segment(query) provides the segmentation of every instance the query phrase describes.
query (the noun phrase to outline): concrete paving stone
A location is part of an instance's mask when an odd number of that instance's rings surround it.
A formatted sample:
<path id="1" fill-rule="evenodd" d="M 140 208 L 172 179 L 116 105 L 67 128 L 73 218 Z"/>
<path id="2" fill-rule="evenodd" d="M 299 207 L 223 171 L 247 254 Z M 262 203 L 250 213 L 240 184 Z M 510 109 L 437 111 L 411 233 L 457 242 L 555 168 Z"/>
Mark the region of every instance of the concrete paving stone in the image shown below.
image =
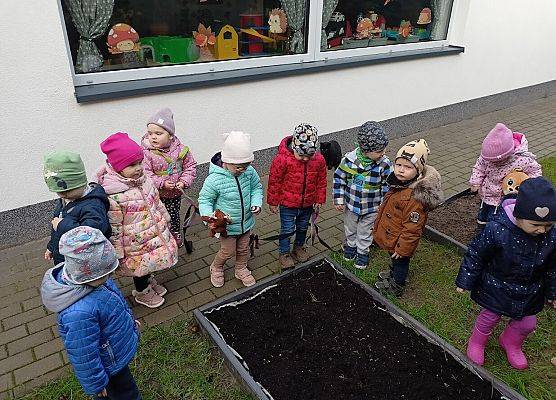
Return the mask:
<path id="1" fill-rule="evenodd" d="M 212 249 L 209 247 L 203 247 L 199 249 L 194 248 L 196 249 L 190 254 L 186 254 L 179 257 L 181 258 L 183 262 L 187 263 L 201 259 L 209 255 L 214 253 Z"/>
<path id="2" fill-rule="evenodd" d="M 11 342 L 7 344 L 8 355 L 13 355 L 24 351 L 27 349 L 37 346 L 53 339 L 53 335 L 50 329 L 45 330 L 41 331 L 28 335 L 20 339 Z"/>
<path id="3" fill-rule="evenodd" d="M 30 349 L 13 356 L 12 356 L 0 361 L 0 375 L 7 373 L 23 366 L 31 363 L 34 361 L 32 352 Z"/>
<path id="4" fill-rule="evenodd" d="M 13 386 L 12 378 L 12 374 L 5 374 L 1 376 L 0 377 L 0 399 L 7 399 L 12 397 L 11 393 L 6 392 Z"/>
<path id="5" fill-rule="evenodd" d="M 21 338 L 26 336 L 27 335 L 27 331 L 24 325 L 21 325 L 14 328 L 0 333 L 0 345 L 3 345 Z"/>
<path id="6" fill-rule="evenodd" d="M 64 351 L 64 346 L 62 341 L 58 338 L 34 347 L 33 350 L 35 356 L 37 360 L 41 359 L 49 355 L 59 352 Z"/>
<path id="7" fill-rule="evenodd" d="M 52 370 L 34 378 L 34 379 L 21 385 L 14 387 L 13 392 L 16 397 L 21 396 L 31 391 L 36 388 L 68 375 L 71 373 L 71 369 L 69 365 L 65 365 L 57 369 Z"/>
<path id="8" fill-rule="evenodd" d="M 249 266 L 251 270 L 257 269 L 261 267 L 269 264 L 277 260 L 278 255 L 278 251 L 276 251 L 271 253 L 257 254 L 255 258 L 254 259 L 250 261 Z"/>
<path id="9" fill-rule="evenodd" d="M 47 357 L 15 370 L 14 372 L 15 382 L 17 386 L 39 376 L 43 375 L 62 366 L 62 359 L 60 353 L 55 353 Z"/>
<path id="10" fill-rule="evenodd" d="M 0 346 L 0 361 L 8 356 L 7 351 L 5 345 L 1 345 L 3 346 Z"/>
<path id="11" fill-rule="evenodd" d="M 23 311 L 22 310 L 21 303 L 17 302 L 10 304 L 7 305 L 7 306 L 0 309 L 0 319 L 4 319 L 10 317 L 19 313 Z"/>
<path id="12" fill-rule="evenodd" d="M 211 286 L 210 290 L 215 296 L 217 298 L 223 297 L 225 295 L 235 291 L 243 289 L 244 287 L 240 280 L 239 280 L 234 277 L 230 278 L 232 279 L 227 279 L 222 287 L 218 288 Z"/>
<path id="13" fill-rule="evenodd" d="M 45 329 L 49 327 L 57 325 L 57 314 L 50 314 L 41 318 L 27 323 L 27 329 L 31 334 Z"/>
<path id="14" fill-rule="evenodd" d="M 41 296 L 37 296 L 24 301 L 20 304 L 23 306 L 23 311 L 28 311 L 38 307 L 42 307 L 42 301 L 40 297 Z"/>
<path id="15" fill-rule="evenodd" d="M 145 306 L 141 305 L 138 304 L 133 301 L 132 304 L 134 305 L 131 307 L 134 318 L 139 319 L 141 319 L 148 315 L 153 313 L 157 311 L 156 309 L 149 308 Z"/>
<path id="16" fill-rule="evenodd" d="M 40 318 L 46 315 L 46 312 L 43 307 L 38 307 L 29 311 L 22 312 L 11 317 L 6 318 L 2 320 L 2 324 L 5 329 L 10 329 L 12 328 Z"/>
<path id="17" fill-rule="evenodd" d="M 200 269 L 195 272 L 195 275 L 200 279 L 204 279 L 210 276 L 210 269 L 208 265 L 206 268 Z"/>
<path id="18" fill-rule="evenodd" d="M 192 295 L 190 289 L 189 289 L 191 286 L 188 287 L 183 287 L 177 290 L 170 292 L 169 292 L 165 295 L 164 296 L 165 300 L 165 304 L 163 305 L 170 305 L 176 303 L 185 299 L 191 296 Z"/>
<path id="19" fill-rule="evenodd" d="M 180 308 L 178 304 L 173 304 L 167 307 L 160 308 L 156 313 L 150 314 L 144 317 L 144 321 L 150 326 L 154 326 L 169 320 L 183 313 L 182 309 Z"/>
<path id="20" fill-rule="evenodd" d="M 252 274 L 257 281 L 261 280 L 269 276 L 274 274 L 275 273 L 266 266 L 263 266 L 252 271 Z"/>
<path id="21" fill-rule="evenodd" d="M 164 287 L 165 286 L 169 292 L 185 287 L 199 280 L 198 276 L 194 273 L 190 273 L 185 275 L 180 275 L 175 279 L 164 283 Z"/>
<path id="22" fill-rule="evenodd" d="M 34 287 L 36 288 L 31 288 L 12 294 L 5 297 L 2 296 L 1 300 L 6 301 L 10 303 L 15 303 L 22 302 L 28 299 L 35 297 L 39 295 L 38 288 L 39 287 Z M 0 288 L 0 292 L 1 294 L 1 290 Z"/>
<path id="23" fill-rule="evenodd" d="M 179 303 L 180 306 L 183 311 L 188 312 L 200 306 L 210 302 L 216 298 L 214 294 L 210 290 L 206 290 L 191 297 Z"/>
<path id="24" fill-rule="evenodd" d="M 209 289 L 212 288 L 212 284 L 211 284 L 209 279 L 204 279 L 190 285 L 188 288 L 190 292 L 194 295 L 195 295 L 201 292 Z"/>
<path id="25" fill-rule="evenodd" d="M 193 273 L 198 270 L 206 268 L 209 264 L 203 259 L 197 259 L 199 260 L 190 261 L 186 261 L 183 265 L 174 268 L 175 271 L 178 276 L 186 275 L 190 273 Z M 210 256 L 212 257 L 212 253 Z"/>

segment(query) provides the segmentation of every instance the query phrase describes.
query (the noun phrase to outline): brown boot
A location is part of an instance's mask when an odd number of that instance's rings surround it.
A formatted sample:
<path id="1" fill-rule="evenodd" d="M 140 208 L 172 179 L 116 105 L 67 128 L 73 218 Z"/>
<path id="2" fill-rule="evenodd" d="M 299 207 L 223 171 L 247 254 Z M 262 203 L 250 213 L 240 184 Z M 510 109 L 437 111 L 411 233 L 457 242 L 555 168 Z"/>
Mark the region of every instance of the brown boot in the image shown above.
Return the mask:
<path id="1" fill-rule="evenodd" d="M 279 262 L 282 268 L 282 269 L 286 269 L 293 268 L 295 264 L 295 263 L 290 253 L 286 253 L 284 254 L 280 254 L 279 257 Z"/>
<path id="2" fill-rule="evenodd" d="M 297 262 L 301 262 L 302 263 L 307 261 L 310 257 L 305 247 L 301 246 L 294 245 L 294 250 L 293 248 L 292 256 Z"/>

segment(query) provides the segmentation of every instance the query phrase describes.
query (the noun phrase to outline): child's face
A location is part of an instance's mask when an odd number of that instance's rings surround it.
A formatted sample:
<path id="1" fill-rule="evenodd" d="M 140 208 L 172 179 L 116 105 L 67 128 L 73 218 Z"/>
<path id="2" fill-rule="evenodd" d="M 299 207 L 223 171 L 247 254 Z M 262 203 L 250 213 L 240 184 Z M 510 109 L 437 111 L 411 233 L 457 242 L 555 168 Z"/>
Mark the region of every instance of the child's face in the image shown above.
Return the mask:
<path id="1" fill-rule="evenodd" d="M 385 154 L 385 149 L 378 151 L 369 151 L 363 152 L 364 155 L 372 160 L 376 162 L 377 161 Z"/>
<path id="2" fill-rule="evenodd" d="M 76 200 L 82 197 L 85 191 L 86 186 L 81 187 L 70 190 L 56 193 L 61 198 L 65 200 L 72 201 Z"/>
<path id="3" fill-rule="evenodd" d="M 245 171 L 249 166 L 252 163 L 233 164 L 227 163 L 223 163 L 224 168 L 230 171 L 234 176 L 238 176 L 245 172 Z"/>
<path id="4" fill-rule="evenodd" d="M 157 125 L 153 124 L 147 124 L 148 134 L 148 138 L 149 142 L 153 148 L 166 148 L 169 144 L 171 140 L 171 136 L 169 132 Z"/>
<path id="5" fill-rule="evenodd" d="M 398 158 L 395 162 L 394 169 L 394 173 L 397 179 L 403 182 L 411 180 L 417 176 L 418 172 L 415 166 L 411 162 L 404 158 Z"/>
<path id="6" fill-rule="evenodd" d="M 132 179 L 136 179 L 140 178 L 143 174 L 143 171 L 142 160 L 139 160 L 123 169 L 120 173 L 123 177 Z"/>
<path id="7" fill-rule="evenodd" d="M 294 150 L 294 157 L 298 160 L 303 162 L 307 162 L 313 158 L 314 156 L 314 154 L 308 155 L 301 155 Z"/>
<path id="8" fill-rule="evenodd" d="M 531 220 L 523 219 L 516 218 L 516 225 L 526 233 L 530 235 L 535 236 L 541 235 L 547 233 L 551 229 L 552 229 L 556 222 L 543 222 Z"/>

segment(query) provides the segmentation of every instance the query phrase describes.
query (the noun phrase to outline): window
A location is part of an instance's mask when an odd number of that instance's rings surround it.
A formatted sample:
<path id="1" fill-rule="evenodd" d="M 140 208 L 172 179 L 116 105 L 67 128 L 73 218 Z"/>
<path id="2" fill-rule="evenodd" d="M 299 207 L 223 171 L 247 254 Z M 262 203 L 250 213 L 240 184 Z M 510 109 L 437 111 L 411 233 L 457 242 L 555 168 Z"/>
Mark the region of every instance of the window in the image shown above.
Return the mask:
<path id="1" fill-rule="evenodd" d="M 448 37 L 449 29 L 454 0 L 91 0 L 58 0 L 76 89 L 93 97 L 100 93 L 154 91 L 157 86 L 190 85 L 211 81 L 289 73 L 300 70 L 315 70 L 335 65 L 349 65 L 353 63 L 400 57 L 417 57 L 426 54 L 450 54 L 463 51 L 449 46 Z M 99 86 L 106 83 L 121 83 L 110 88 Z"/>
<path id="2" fill-rule="evenodd" d="M 322 19 L 323 29 L 321 44 L 321 51 L 342 50 L 349 49 L 433 41 L 446 39 L 452 4 L 452 0 L 324 0 Z"/>

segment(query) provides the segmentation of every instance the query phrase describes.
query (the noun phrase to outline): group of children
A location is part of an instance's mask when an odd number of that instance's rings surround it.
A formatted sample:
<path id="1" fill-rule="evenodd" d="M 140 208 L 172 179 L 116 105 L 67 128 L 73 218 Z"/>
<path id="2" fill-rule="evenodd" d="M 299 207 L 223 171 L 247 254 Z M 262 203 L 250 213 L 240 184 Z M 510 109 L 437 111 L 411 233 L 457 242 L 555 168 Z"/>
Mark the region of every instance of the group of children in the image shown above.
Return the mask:
<path id="1" fill-rule="evenodd" d="M 137 347 L 138 331 L 129 308 L 110 276 L 114 272 L 133 277 L 135 288 L 132 293 L 137 303 L 153 308 L 163 305 L 166 288 L 157 282 L 153 274 L 177 264 L 177 248 L 182 245 L 179 214 L 181 197 L 196 177 L 196 163 L 190 151 L 176 136 L 172 111 L 163 108 L 151 117 L 140 146 L 122 131 L 111 135 L 99 145 L 107 161 L 95 174 L 96 183 L 89 183 L 79 154 L 58 151 L 45 158 L 45 182 L 60 197 L 52 221 L 52 234 L 44 258 L 54 260 L 55 267 L 46 272 L 41 291 L 45 305 L 59 314 L 60 333 L 77 376 L 88 394 L 117 399 L 139 399 L 140 395 L 127 366 Z M 540 168 L 527 149 L 526 138 L 499 124 L 486 138 L 471 181 L 484 200 L 478 220 L 489 223 L 469 247 L 457 279 L 458 291 L 471 290 L 473 299 L 483 307 L 469 342 L 468 355 L 476 363 L 483 364 L 486 340 L 502 315 L 513 318 L 500 340 L 513 367 L 521 368 L 527 365 L 520 347 L 523 340 L 535 327 L 534 315 L 541 310 L 545 299 L 556 300 L 556 232 L 550 229 L 556 222 L 556 196 L 553 185 L 543 178 L 532 178 L 523 183 L 516 198 L 506 199 L 499 207 L 500 194 L 495 181 L 517 166 L 526 169 L 530 176 L 540 175 Z M 343 247 L 344 259 L 355 260 L 355 267 L 365 269 L 369 262 L 369 250 L 374 243 L 391 255 L 390 269 L 380 271 L 376 289 L 397 296 L 402 295 L 407 280 L 410 261 L 422 236 L 428 213 L 443 202 L 440 174 L 427 163 L 430 150 L 424 138 L 409 142 L 398 150 L 393 164 L 385 154 L 389 141 L 384 129 L 377 122 L 367 122 L 357 130 L 357 147 L 345 155 L 334 173 L 333 194 L 335 208 L 344 214 L 345 243 Z M 225 133 L 223 148 L 211 158 L 208 175 L 199 194 L 199 213 L 208 219 L 208 227 L 215 230 L 218 211 L 226 216 L 226 232 L 220 236 L 220 248 L 210 267 L 210 281 L 216 288 L 224 285 L 224 266 L 227 260 L 235 257 L 235 277 L 248 287 L 256 283 L 248 267 L 250 235 L 263 203 L 263 189 L 259 176 L 251 164 L 254 158 L 249 135 L 242 132 Z M 327 163 L 318 150 L 318 133 L 314 126 L 300 123 L 291 135 L 284 138 L 270 168 L 267 199 L 270 212 L 280 214 L 279 261 L 284 269 L 309 259 L 305 244 L 311 217 L 326 202 L 327 182 Z"/>

